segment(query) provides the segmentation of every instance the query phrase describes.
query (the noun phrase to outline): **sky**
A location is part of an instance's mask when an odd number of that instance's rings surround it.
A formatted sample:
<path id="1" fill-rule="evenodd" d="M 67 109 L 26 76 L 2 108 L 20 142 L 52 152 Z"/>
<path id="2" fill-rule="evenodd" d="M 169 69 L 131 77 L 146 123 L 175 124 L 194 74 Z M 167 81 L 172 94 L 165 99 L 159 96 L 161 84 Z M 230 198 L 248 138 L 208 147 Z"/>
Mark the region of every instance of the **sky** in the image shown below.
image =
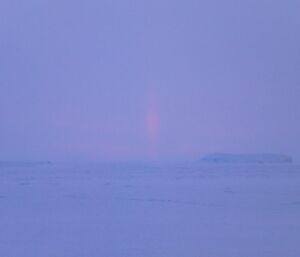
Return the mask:
<path id="1" fill-rule="evenodd" d="M 201 154 L 214 152 L 273 153 L 285 153 L 300 156 L 300 0 L 184 0 L 84 0 L 0 0 L 0 160 L 113 160 L 178 158 L 187 157 L 198 158 Z"/>

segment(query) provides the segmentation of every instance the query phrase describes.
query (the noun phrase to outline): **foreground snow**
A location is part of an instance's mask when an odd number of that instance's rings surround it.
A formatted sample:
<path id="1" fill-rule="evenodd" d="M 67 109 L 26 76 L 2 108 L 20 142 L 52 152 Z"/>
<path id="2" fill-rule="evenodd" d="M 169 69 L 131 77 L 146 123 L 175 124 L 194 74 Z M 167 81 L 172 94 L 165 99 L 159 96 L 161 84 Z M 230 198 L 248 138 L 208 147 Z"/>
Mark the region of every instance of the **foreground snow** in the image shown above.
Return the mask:
<path id="1" fill-rule="evenodd" d="M 214 165 L 210 164 L 144 165 L 139 164 L 125 165 L 120 164 L 66 165 L 30 165 L 14 167 L 4 165 L 0 167 L 0 256 L 7 257 L 286 257 L 299 257 L 300 219 L 300 170 L 298 165 Z"/>

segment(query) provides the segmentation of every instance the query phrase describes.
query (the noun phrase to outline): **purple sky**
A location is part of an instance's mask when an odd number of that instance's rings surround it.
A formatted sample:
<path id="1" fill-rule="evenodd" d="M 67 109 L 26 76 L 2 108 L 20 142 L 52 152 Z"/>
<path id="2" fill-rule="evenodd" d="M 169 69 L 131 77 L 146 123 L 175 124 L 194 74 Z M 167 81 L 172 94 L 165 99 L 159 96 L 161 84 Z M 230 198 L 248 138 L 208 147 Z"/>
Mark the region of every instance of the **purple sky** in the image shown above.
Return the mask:
<path id="1" fill-rule="evenodd" d="M 133 0 L 0 0 L 0 159 L 50 159 L 54 160 L 164 158 L 195 156 L 208 152 L 276 152 L 300 155 L 300 0 L 245 0 L 241 1 L 207 0 L 153 0 L 149 1 Z"/>

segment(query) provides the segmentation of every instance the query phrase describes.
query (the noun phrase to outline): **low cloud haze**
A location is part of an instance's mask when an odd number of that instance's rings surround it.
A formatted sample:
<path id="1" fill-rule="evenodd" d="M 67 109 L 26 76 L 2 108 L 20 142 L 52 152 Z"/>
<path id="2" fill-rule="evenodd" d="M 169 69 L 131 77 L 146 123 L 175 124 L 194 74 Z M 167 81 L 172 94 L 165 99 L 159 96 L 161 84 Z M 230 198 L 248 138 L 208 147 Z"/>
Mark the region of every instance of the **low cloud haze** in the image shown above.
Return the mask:
<path id="1" fill-rule="evenodd" d="M 209 152 L 266 152 L 285 153 L 300 157 L 300 33 L 300 2 L 295 0 L 229 1 L 214 0 L 200 1 L 193 0 L 181 1 L 162 0 L 146 1 L 122 0 L 85 1 L 55 0 L 1 0 L 0 8 L 0 160 L 50 159 L 55 160 L 100 160 L 193 157 Z"/>

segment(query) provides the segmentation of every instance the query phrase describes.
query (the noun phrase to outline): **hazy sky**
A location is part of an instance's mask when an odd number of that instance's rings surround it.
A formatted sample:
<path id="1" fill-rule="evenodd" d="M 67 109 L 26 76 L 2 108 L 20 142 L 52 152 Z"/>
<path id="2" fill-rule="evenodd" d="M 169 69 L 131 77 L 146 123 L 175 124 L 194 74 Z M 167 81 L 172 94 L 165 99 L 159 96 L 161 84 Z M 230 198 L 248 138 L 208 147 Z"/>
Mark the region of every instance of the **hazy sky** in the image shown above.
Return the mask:
<path id="1" fill-rule="evenodd" d="M 54 159 L 91 159 L 95 160 L 195 156 L 208 152 L 278 152 L 300 155 L 300 0 L 181 0 L 5 0 L 0 0 L 0 159 Z"/>

